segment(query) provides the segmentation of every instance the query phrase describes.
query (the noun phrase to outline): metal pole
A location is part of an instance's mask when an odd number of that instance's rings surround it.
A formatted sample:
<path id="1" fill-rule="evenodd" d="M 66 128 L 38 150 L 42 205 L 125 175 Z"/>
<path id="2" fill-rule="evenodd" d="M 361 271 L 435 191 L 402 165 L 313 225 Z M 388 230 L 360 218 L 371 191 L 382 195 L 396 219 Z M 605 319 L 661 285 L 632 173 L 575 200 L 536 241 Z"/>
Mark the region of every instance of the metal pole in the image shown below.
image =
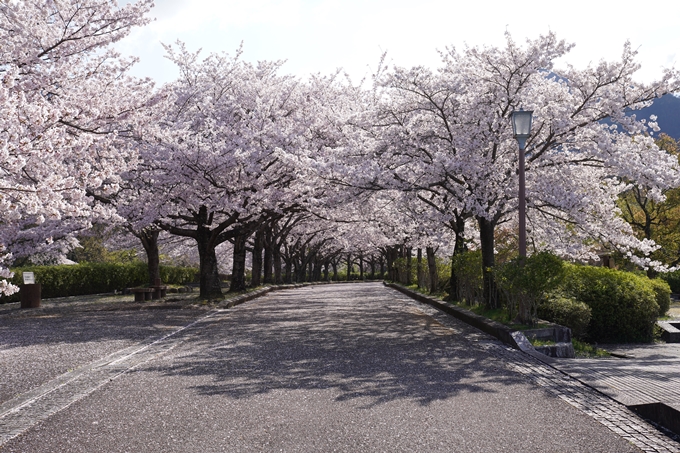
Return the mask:
<path id="1" fill-rule="evenodd" d="M 525 147 L 520 144 L 519 159 L 519 238 L 519 256 L 522 258 L 526 258 L 526 211 L 525 188 Z"/>

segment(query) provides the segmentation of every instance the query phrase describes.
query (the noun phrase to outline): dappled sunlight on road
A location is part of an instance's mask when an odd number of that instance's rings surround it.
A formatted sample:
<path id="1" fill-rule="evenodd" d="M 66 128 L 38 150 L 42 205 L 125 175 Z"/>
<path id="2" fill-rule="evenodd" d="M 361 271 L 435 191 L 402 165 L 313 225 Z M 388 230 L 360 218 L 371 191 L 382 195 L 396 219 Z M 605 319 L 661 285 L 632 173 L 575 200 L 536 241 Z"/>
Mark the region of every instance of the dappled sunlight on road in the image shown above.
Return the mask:
<path id="1" fill-rule="evenodd" d="M 453 330 L 419 311 L 411 300 L 378 284 L 359 285 L 328 285 L 321 290 L 310 288 L 276 293 L 212 319 L 204 328 L 219 331 L 217 335 L 211 333 L 210 338 L 220 338 L 215 343 L 201 344 L 200 331 L 190 347 L 175 355 L 171 362 L 151 369 L 169 375 L 212 376 L 212 384 L 195 386 L 195 390 L 202 394 L 224 394 L 234 398 L 245 398 L 279 389 L 336 389 L 338 400 L 364 398 L 367 406 L 402 398 L 415 399 L 421 404 L 454 396 L 462 392 L 497 392 L 499 384 L 518 383 L 518 378 L 498 368 L 492 359 L 472 349 L 471 344 Z"/>

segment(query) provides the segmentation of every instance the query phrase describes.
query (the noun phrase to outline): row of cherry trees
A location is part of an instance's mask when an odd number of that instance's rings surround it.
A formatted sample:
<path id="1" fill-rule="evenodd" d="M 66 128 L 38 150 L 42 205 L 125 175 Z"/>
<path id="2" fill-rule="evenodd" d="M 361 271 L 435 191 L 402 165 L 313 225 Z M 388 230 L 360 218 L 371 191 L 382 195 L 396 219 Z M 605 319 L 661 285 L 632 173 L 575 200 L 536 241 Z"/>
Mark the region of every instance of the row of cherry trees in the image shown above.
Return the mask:
<path id="1" fill-rule="evenodd" d="M 656 246 L 650 240 L 637 240 L 615 205 L 620 193 L 634 183 L 660 201 L 666 189 L 680 184 L 677 160 L 657 147 L 650 135 L 658 129 L 653 119 L 637 118 L 629 112 L 647 106 L 656 97 L 679 89 L 677 73 L 669 69 L 652 85 L 635 82 L 635 52 L 626 44 L 620 61 L 558 71 L 553 63 L 572 48 L 551 33 L 518 46 L 508 34 L 505 48 L 447 49 L 439 69 L 382 67 L 370 82 L 356 85 L 340 74 L 303 79 L 281 74 L 282 62 L 247 63 L 237 54 L 211 54 L 204 58 L 179 43 L 166 47 L 167 56 L 178 66 L 180 78 L 159 88 L 124 75 L 131 63 L 110 50 L 110 45 L 147 19 L 149 0 L 119 8 L 105 0 L 39 2 L 34 0 L 0 5 L 3 39 L 10 43 L 2 49 L 2 147 L 0 157 L 0 204 L 4 211 L 0 244 L 6 253 L 39 255 L 74 246 L 73 237 L 96 220 L 116 224 L 140 239 L 148 256 L 151 281 L 158 275 L 158 236 L 168 234 L 191 241 L 199 256 L 201 297 L 221 296 L 218 251 L 226 243 L 232 244 L 231 290 L 244 290 L 247 252 L 252 253 L 253 284 L 326 277 L 343 262 L 388 266 L 406 250 L 422 248 L 433 262 L 436 249 L 451 256 L 473 246 L 482 249 L 486 301 L 492 304 L 495 240 L 500 230 L 514 231 L 517 220 L 517 145 L 512 136 L 509 115 L 518 107 L 534 110 L 534 131 L 526 150 L 529 239 L 535 250 L 549 249 L 569 258 L 589 258 L 603 246 L 622 251 L 643 266 L 659 266 L 646 257 Z M 2 293 L 14 291 L 3 282 Z"/>

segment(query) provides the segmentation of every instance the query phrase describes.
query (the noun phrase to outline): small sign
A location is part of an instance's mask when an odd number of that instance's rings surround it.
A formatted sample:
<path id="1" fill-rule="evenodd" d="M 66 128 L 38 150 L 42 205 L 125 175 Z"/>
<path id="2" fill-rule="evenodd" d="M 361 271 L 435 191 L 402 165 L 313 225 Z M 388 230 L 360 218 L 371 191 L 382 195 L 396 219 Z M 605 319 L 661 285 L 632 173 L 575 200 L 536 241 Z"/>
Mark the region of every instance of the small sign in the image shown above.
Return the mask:
<path id="1" fill-rule="evenodd" d="M 33 272 L 23 272 L 23 278 L 24 284 L 35 284 L 35 277 Z"/>

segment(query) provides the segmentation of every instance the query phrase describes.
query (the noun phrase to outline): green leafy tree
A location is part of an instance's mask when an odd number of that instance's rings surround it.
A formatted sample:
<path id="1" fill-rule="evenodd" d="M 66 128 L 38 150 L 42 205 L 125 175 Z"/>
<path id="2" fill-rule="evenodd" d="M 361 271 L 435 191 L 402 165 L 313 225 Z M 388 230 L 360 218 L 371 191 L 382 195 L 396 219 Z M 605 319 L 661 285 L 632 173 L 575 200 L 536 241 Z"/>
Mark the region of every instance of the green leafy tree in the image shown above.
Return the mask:
<path id="1" fill-rule="evenodd" d="M 661 247 L 651 255 L 652 259 L 666 265 L 674 266 L 680 263 L 680 188 L 673 188 L 660 192 L 655 192 L 643 185 L 634 184 L 621 195 L 619 202 L 623 217 L 632 227 L 638 238 L 653 240 Z M 680 155 L 680 143 L 666 134 L 661 134 L 656 141 L 657 146 L 676 157 Z M 650 278 L 656 277 L 657 271 L 651 266 L 647 272 Z"/>

